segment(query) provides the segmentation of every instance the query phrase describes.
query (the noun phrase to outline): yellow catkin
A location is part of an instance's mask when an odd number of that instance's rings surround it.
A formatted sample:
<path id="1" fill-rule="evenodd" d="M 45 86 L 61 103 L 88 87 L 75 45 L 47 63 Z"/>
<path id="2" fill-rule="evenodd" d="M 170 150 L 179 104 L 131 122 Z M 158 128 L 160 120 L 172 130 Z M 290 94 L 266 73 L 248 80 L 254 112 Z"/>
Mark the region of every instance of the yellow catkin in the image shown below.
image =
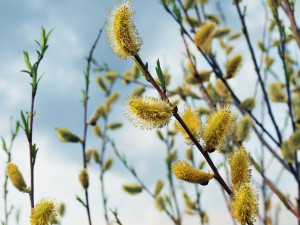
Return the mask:
<path id="1" fill-rule="evenodd" d="M 160 193 L 164 186 L 164 184 L 163 180 L 159 179 L 156 183 L 154 191 L 154 195 L 156 196 Z"/>
<path id="2" fill-rule="evenodd" d="M 251 176 L 251 170 L 250 168 L 251 164 L 249 156 L 244 147 L 240 146 L 242 147 L 236 147 L 229 155 L 228 161 L 231 169 L 231 181 L 233 188 L 234 191 L 240 188 L 243 184 L 248 183 L 250 182 Z"/>
<path id="3" fill-rule="evenodd" d="M 165 102 L 158 98 L 153 97 L 141 96 L 142 97 L 134 96 L 129 96 L 124 100 L 125 110 L 125 115 L 135 126 L 139 126 L 141 129 L 145 129 L 149 130 L 153 129 L 162 128 L 168 124 L 172 115 L 172 110 Z"/>
<path id="4" fill-rule="evenodd" d="M 207 17 L 205 18 L 211 22 L 213 22 L 218 25 L 220 24 L 220 20 L 216 15 L 212 14 L 206 14 L 205 16 Z"/>
<path id="5" fill-rule="evenodd" d="M 112 83 L 115 82 L 116 78 L 117 79 L 119 75 L 117 72 L 113 71 L 109 71 L 104 75 L 104 79 L 107 81 Z"/>
<path id="6" fill-rule="evenodd" d="M 115 103 L 118 99 L 120 95 L 120 93 L 119 92 L 115 92 L 111 94 L 110 94 L 106 100 L 106 103 L 111 104 Z"/>
<path id="7" fill-rule="evenodd" d="M 297 150 L 299 150 L 300 148 L 300 129 L 298 129 L 290 136 L 289 140 L 291 147 Z"/>
<path id="8" fill-rule="evenodd" d="M 242 224 L 253 224 L 256 220 L 256 218 L 258 214 L 258 195 L 255 191 L 255 190 L 250 187 L 249 183 L 245 184 L 244 184 L 238 189 L 233 198 L 233 200 L 230 204 L 231 213 L 238 222 Z"/>
<path id="9" fill-rule="evenodd" d="M 204 5 L 208 3 L 208 0 L 198 0 L 198 1 L 200 5 Z"/>
<path id="10" fill-rule="evenodd" d="M 287 97 L 286 94 L 283 89 L 284 88 L 284 84 L 279 82 L 273 82 L 269 87 L 269 91 L 268 93 L 270 97 L 270 100 L 274 102 L 285 102 L 287 101 Z"/>
<path id="11" fill-rule="evenodd" d="M 205 125 L 203 128 L 203 139 L 205 143 L 205 147 L 204 150 L 210 152 L 212 152 L 217 149 L 221 151 L 225 148 L 224 144 L 232 134 L 234 131 L 235 126 L 236 114 L 235 114 L 230 110 L 229 105 L 217 109 L 213 112 L 207 117 Z"/>
<path id="12" fill-rule="evenodd" d="M 138 184 L 123 184 L 122 187 L 123 191 L 127 193 L 127 194 L 134 195 L 141 193 L 143 189 L 143 186 L 142 186 Z"/>
<path id="13" fill-rule="evenodd" d="M 183 192 L 183 198 L 185 203 L 185 207 L 186 206 L 188 210 L 195 210 L 196 208 L 196 202 L 191 200 L 189 196 L 186 192 Z"/>
<path id="14" fill-rule="evenodd" d="M 124 60 L 128 57 L 137 55 L 140 49 L 142 44 L 142 40 L 133 22 L 133 17 L 135 13 L 132 7 L 132 1 L 128 0 L 122 4 L 114 7 L 114 9 L 111 9 L 108 17 L 106 21 L 107 26 L 106 29 L 106 36 L 109 43 L 110 47 L 117 56 Z M 118 2 L 121 3 L 121 1 Z"/>
<path id="15" fill-rule="evenodd" d="M 244 109 L 248 111 L 250 111 L 254 109 L 255 105 L 255 99 L 254 97 L 251 97 L 247 98 L 243 101 L 241 102 L 240 106 Z"/>
<path id="16" fill-rule="evenodd" d="M 124 125 L 123 124 L 119 122 L 114 122 L 116 123 L 110 123 L 107 127 L 108 129 L 115 130 L 120 128 Z"/>
<path id="17" fill-rule="evenodd" d="M 238 141 L 243 141 L 247 140 L 250 134 L 250 131 L 253 125 L 252 119 L 251 116 L 247 115 L 246 115 L 239 121 L 236 127 L 236 131 L 235 133 Z"/>
<path id="18" fill-rule="evenodd" d="M 259 49 L 263 52 L 267 51 L 266 50 L 264 43 L 262 41 L 258 41 L 257 44 Z"/>
<path id="19" fill-rule="evenodd" d="M 88 147 L 85 151 L 85 155 L 86 163 L 90 163 L 90 161 L 93 149 L 90 147 Z"/>
<path id="20" fill-rule="evenodd" d="M 56 130 L 57 138 L 62 142 L 74 142 L 72 143 L 80 142 L 80 138 L 71 132 L 71 131 L 64 127 L 57 127 Z"/>
<path id="21" fill-rule="evenodd" d="M 281 146 L 281 153 L 285 161 L 287 161 L 289 163 L 295 163 L 295 153 L 296 149 L 292 147 L 289 141 L 287 140 L 283 142 Z"/>
<path id="22" fill-rule="evenodd" d="M 190 148 L 189 148 L 185 151 L 185 155 L 187 159 L 188 160 L 192 162 L 193 162 L 193 150 Z"/>
<path id="23" fill-rule="evenodd" d="M 15 187 L 17 189 L 22 192 L 29 193 L 29 188 L 27 188 L 27 186 L 25 182 L 22 174 L 19 170 L 16 164 L 10 163 L 8 163 L 6 168 L 7 170 L 7 174 L 12 183 Z"/>
<path id="24" fill-rule="evenodd" d="M 158 211 L 164 211 L 166 208 L 166 200 L 163 196 L 159 195 L 160 196 L 156 196 L 155 199 L 155 206 Z"/>
<path id="25" fill-rule="evenodd" d="M 144 86 L 140 86 L 138 87 L 133 91 L 131 95 L 141 97 L 139 96 L 143 96 L 142 95 L 145 91 L 145 87 Z"/>
<path id="26" fill-rule="evenodd" d="M 60 203 L 58 207 L 58 213 L 61 217 L 64 216 L 66 209 L 66 207 L 64 203 Z"/>
<path id="27" fill-rule="evenodd" d="M 223 37 L 229 34 L 231 30 L 231 28 L 229 27 L 222 27 L 224 28 L 220 28 L 215 31 L 214 36 L 214 37 L 218 38 Z"/>
<path id="28" fill-rule="evenodd" d="M 101 76 L 96 76 L 96 82 L 100 90 L 104 93 L 106 93 L 108 90 L 108 88 L 106 84 Z"/>
<path id="29" fill-rule="evenodd" d="M 113 158 L 112 159 L 111 157 L 107 159 L 104 164 L 103 169 L 105 171 L 109 170 L 112 166 L 114 161 Z"/>
<path id="30" fill-rule="evenodd" d="M 227 98 L 231 96 L 231 94 L 229 90 L 226 86 L 221 79 L 217 79 L 215 85 L 215 90 L 217 95 L 224 98 Z"/>
<path id="31" fill-rule="evenodd" d="M 196 3 L 196 0 L 184 0 L 183 5 L 184 9 L 187 10 L 195 7 Z"/>
<path id="32" fill-rule="evenodd" d="M 234 34 L 233 33 L 230 37 L 229 35 L 229 40 L 234 40 L 240 37 L 241 35 L 241 33 L 239 32 Z"/>
<path id="33" fill-rule="evenodd" d="M 176 161 L 177 157 L 177 151 L 175 150 L 171 152 L 166 155 L 166 159 L 165 159 L 167 164 L 170 165 L 172 164 L 172 162 Z"/>
<path id="34" fill-rule="evenodd" d="M 178 160 L 178 161 L 174 163 L 172 167 L 172 171 L 177 179 L 183 180 L 192 183 L 197 183 L 203 185 L 207 185 L 210 179 L 211 180 L 214 176 L 215 175 L 211 173 L 207 173 L 193 168 L 189 163 L 184 160 Z"/>
<path id="35" fill-rule="evenodd" d="M 80 170 L 80 172 L 78 178 L 80 183 L 85 190 L 89 187 L 89 178 L 88 171 L 87 169 L 84 169 Z"/>
<path id="36" fill-rule="evenodd" d="M 100 163 L 100 155 L 97 149 L 94 149 L 92 153 L 92 158 L 96 163 Z"/>
<path id="37" fill-rule="evenodd" d="M 183 120 L 191 132 L 199 142 L 200 139 L 201 131 L 201 121 L 200 116 L 197 109 L 192 109 L 189 107 L 185 109 L 181 116 Z M 181 135 L 185 137 L 185 143 L 188 145 L 194 145 L 193 141 L 191 139 L 188 134 L 177 120 L 174 125 L 175 126 L 175 130 L 179 132 Z"/>
<path id="38" fill-rule="evenodd" d="M 30 220 L 30 225 L 45 225 L 52 224 L 53 220 L 57 219 L 56 218 L 57 212 L 57 208 L 56 204 L 53 199 L 47 199 L 45 198 L 43 199 L 35 205 L 35 207 L 31 209 Z"/>
<path id="39" fill-rule="evenodd" d="M 232 57 L 232 58 L 227 61 L 226 66 L 226 73 L 225 78 L 228 79 L 235 77 L 242 63 L 242 56 L 243 55 L 239 54 Z"/>
<path id="40" fill-rule="evenodd" d="M 211 48 L 211 44 L 214 33 L 215 27 L 216 29 L 216 25 L 214 22 L 210 22 L 206 24 L 205 24 L 202 26 L 200 28 L 196 33 L 194 37 L 194 41 L 195 45 L 201 49 L 201 51 L 207 54 L 210 52 Z"/>
<path id="41" fill-rule="evenodd" d="M 87 123 L 93 126 L 96 125 L 97 122 L 100 116 L 101 112 L 100 109 L 99 111 L 97 107 L 96 110 L 95 110 Z"/>
<path id="42" fill-rule="evenodd" d="M 269 69 L 270 69 L 270 68 L 273 64 L 275 60 L 274 58 L 269 56 L 265 56 L 264 59 L 265 65 L 266 63 L 266 68 Z"/>
<path id="43" fill-rule="evenodd" d="M 281 4 L 282 0 L 266 0 L 268 5 L 270 9 L 270 10 L 274 10 L 279 7 L 281 6 Z"/>
<path id="44" fill-rule="evenodd" d="M 102 132 L 101 128 L 99 124 L 95 124 L 97 125 L 93 126 L 93 132 L 97 137 L 101 137 L 102 136 Z"/>
<path id="45" fill-rule="evenodd" d="M 189 16 L 189 20 L 187 17 L 183 17 L 183 21 L 188 25 L 190 25 L 190 23 L 195 27 L 200 27 L 200 23 L 198 19 L 198 18 L 191 16 Z"/>
<path id="46" fill-rule="evenodd" d="M 213 71 L 211 70 L 200 70 L 199 72 L 198 70 L 198 74 L 200 78 L 202 81 L 202 82 L 206 82 L 210 80 L 210 76 Z"/>
<path id="47" fill-rule="evenodd" d="M 207 161 L 203 160 L 199 163 L 198 169 L 199 167 L 199 170 L 202 170 L 206 164 L 206 162 Z"/>

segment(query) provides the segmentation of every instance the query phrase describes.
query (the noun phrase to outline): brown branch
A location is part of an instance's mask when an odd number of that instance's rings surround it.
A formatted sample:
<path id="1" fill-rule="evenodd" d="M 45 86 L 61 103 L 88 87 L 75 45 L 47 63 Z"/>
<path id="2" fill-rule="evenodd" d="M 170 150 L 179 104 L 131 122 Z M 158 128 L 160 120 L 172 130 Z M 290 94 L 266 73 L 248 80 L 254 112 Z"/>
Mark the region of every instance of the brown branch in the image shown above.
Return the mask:
<path id="1" fill-rule="evenodd" d="M 181 125 L 187 133 L 191 139 L 198 149 L 202 154 L 213 171 L 215 176 L 215 178 L 221 185 L 230 196 L 232 193 L 230 189 L 220 175 L 217 169 L 207 152 L 203 151 L 203 149 L 195 137 L 191 132 L 180 116 L 177 112 L 177 107 L 172 105 L 165 93 L 162 91 L 149 72 L 146 68 L 143 62 L 140 57 L 137 55 L 133 57 L 135 58 L 135 59 L 140 65 L 146 74 L 147 76 L 147 80 L 153 85 L 160 95 L 163 100 L 169 105 L 172 110 L 173 115 Z"/>

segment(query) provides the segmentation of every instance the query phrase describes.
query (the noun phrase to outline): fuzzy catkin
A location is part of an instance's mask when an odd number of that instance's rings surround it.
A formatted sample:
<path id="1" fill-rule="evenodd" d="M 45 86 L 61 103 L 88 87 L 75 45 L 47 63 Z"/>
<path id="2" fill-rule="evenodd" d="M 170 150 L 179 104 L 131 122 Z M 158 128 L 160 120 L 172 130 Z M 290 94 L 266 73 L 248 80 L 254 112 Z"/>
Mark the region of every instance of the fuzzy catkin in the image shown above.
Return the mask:
<path id="1" fill-rule="evenodd" d="M 237 191 L 234 195 L 233 200 L 230 204 L 231 213 L 238 222 L 244 224 L 248 223 L 249 224 L 253 224 L 256 220 L 256 218 L 258 214 L 258 195 L 253 188 L 250 187 L 249 183 L 245 184 L 243 184 Z"/>
<path id="2" fill-rule="evenodd" d="M 211 173 L 207 173 L 193 168 L 189 163 L 184 160 L 179 160 L 179 161 L 174 163 L 172 167 L 172 171 L 177 179 L 183 180 L 192 183 L 197 183 L 203 185 L 204 185 L 208 184 L 209 180 L 211 180 L 214 176 L 215 175 Z"/>
<path id="3" fill-rule="evenodd" d="M 215 27 L 216 29 L 216 25 L 214 22 L 210 22 L 206 24 L 205 24 L 202 26 L 200 28 L 196 33 L 194 37 L 194 41 L 195 45 L 201 49 L 201 51 L 207 54 L 210 52 L 211 48 L 211 44 L 214 33 Z"/>
<path id="4" fill-rule="evenodd" d="M 122 188 L 127 194 L 134 195 L 141 193 L 143 189 L 143 186 L 142 186 L 138 184 L 124 184 L 123 183 Z"/>
<path id="5" fill-rule="evenodd" d="M 223 150 L 224 146 L 224 144 L 226 141 L 234 131 L 235 127 L 236 114 L 232 112 L 229 108 L 229 105 L 228 105 L 214 111 L 207 117 L 205 125 L 203 129 L 202 135 L 205 143 L 205 147 L 204 150 L 210 152 L 212 152 L 217 149 L 219 150 Z"/>
<path id="6" fill-rule="evenodd" d="M 52 199 L 47 199 L 45 198 L 43 199 L 35 205 L 35 207 L 31 209 L 30 220 L 30 225 L 45 225 L 52 224 L 52 222 L 56 219 L 57 211 L 57 207 L 55 201 Z"/>
<path id="7" fill-rule="evenodd" d="M 27 186 L 25 182 L 22 174 L 19 170 L 16 164 L 12 163 L 8 163 L 6 168 L 7 174 L 15 188 L 22 192 L 29 193 L 29 188 L 27 188 Z"/>
<path id="8" fill-rule="evenodd" d="M 253 124 L 251 116 L 247 115 L 246 115 L 239 121 L 236 128 L 236 132 L 235 133 L 238 140 L 239 141 L 244 141 L 249 137 L 251 128 L 252 128 Z"/>
<path id="9" fill-rule="evenodd" d="M 113 10 L 112 8 L 106 21 L 107 26 L 105 30 L 106 30 L 106 36 L 109 43 L 110 47 L 115 54 L 125 61 L 128 57 L 137 55 L 140 49 L 142 44 L 142 40 L 133 22 L 133 16 L 135 13 L 132 8 L 132 1 L 128 0 L 119 6 L 115 6 Z"/>
<path id="10" fill-rule="evenodd" d="M 241 54 L 238 54 L 234 56 L 227 61 L 226 66 L 226 73 L 225 78 L 228 79 L 235 77 L 242 63 L 242 59 L 243 59 Z"/>
<path id="11" fill-rule="evenodd" d="M 71 131 L 64 127 L 57 127 L 56 130 L 57 138 L 62 142 L 71 142 L 75 143 L 80 142 L 80 138 L 76 135 L 71 132 Z"/>
<path id="12" fill-rule="evenodd" d="M 128 119 L 136 126 L 138 126 L 142 129 L 146 129 L 150 130 L 164 127 L 168 124 L 172 115 L 172 110 L 165 102 L 158 98 L 140 96 L 142 97 L 134 96 L 129 96 L 124 100 L 125 110 L 125 114 Z"/>
<path id="13" fill-rule="evenodd" d="M 188 108 L 185 109 L 181 116 L 183 120 L 193 135 L 198 141 L 200 140 L 201 130 L 201 126 L 202 126 L 200 117 L 198 111 L 199 110 Z M 178 121 L 175 121 L 174 128 L 175 126 L 176 131 L 178 131 L 181 135 L 185 137 L 185 143 L 188 145 L 194 145 L 193 141 L 191 139 L 188 134 Z"/>
<path id="14" fill-rule="evenodd" d="M 231 182 L 234 190 L 236 190 L 240 188 L 243 184 L 248 183 L 250 182 L 251 176 L 251 171 L 250 167 L 251 165 L 250 158 L 244 147 L 240 146 L 242 147 L 236 147 L 229 155 L 228 161 L 231 169 Z"/>

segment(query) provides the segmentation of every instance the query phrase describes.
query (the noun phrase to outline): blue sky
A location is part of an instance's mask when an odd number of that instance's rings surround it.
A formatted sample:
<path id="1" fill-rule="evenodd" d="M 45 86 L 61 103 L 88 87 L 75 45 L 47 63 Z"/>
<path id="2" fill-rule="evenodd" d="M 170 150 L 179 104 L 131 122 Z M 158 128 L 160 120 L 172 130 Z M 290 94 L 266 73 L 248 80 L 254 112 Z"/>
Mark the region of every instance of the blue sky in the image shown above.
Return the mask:
<path id="1" fill-rule="evenodd" d="M 75 195 L 83 196 L 83 192 L 77 179 L 78 173 L 82 165 L 81 146 L 74 144 L 64 144 L 58 141 L 55 135 L 55 126 L 65 126 L 77 134 L 82 135 L 82 119 L 81 90 L 84 86 L 83 72 L 87 63 L 84 58 L 88 53 L 114 1 L 109 0 L 71 1 L 73 0 L 59 1 L 55 0 L 49 1 L 30 0 L 26 1 L 14 1 L 0 0 L 0 26 L 1 30 L 0 41 L 0 106 L 0 135 L 9 140 L 9 118 L 19 119 L 20 110 L 28 111 L 30 104 L 30 81 L 29 76 L 19 71 L 25 68 L 22 50 L 28 50 L 32 62 L 36 56 L 34 39 L 40 40 L 40 30 L 43 25 L 47 31 L 53 29 L 49 42 L 49 48 L 39 70 L 44 75 L 40 83 L 36 99 L 36 115 L 34 125 L 34 140 L 40 148 L 36 165 L 36 201 L 44 197 L 53 197 L 59 202 L 65 202 L 67 206 L 67 213 L 61 224 L 87 224 L 85 211 L 75 199 Z M 136 10 L 135 23 L 144 41 L 141 53 L 143 60 L 149 62 L 150 70 L 154 71 L 155 61 L 159 57 L 163 68 L 168 68 L 172 76 L 171 87 L 175 87 L 183 80 L 181 62 L 184 56 L 184 47 L 180 38 L 178 26 L 156 0 L 146 1 L 137 0 L 133 3 Z M 119 82 L 114 89 L 121 92 L 121 96 L 112 113 L 113 121 L 123 121 L 124 127 L 118 131 L 111 132 L 119 149 L 136 169 L 149 188 L 153 189 L 157 179 L 165 179 L 164 145 L 158 141 L 154 131 L 141 131 L 127 121 L 122 112 L 122 99 L 134 89 L 135 85 L 124 87 Z M 123 183 L 136 182 L 115 157 L 115 164 L 107 174 L 106 186 L 109 207 L 113 209 L 118 207 L 120 218 L 124 224 L 172 224 L 166 216 L 155 209 L 153 201 L 146 193 L 133 197 L 122 192 L 121 187 Z M 218 185 L 214 181 L 202 189 L 204 193 L 202 203 L 210 216 L 211 224 L 230 224 L 231 220 Z M 238 77 L 230 83 L 236 90 L 241 99 L 252 96 L 256 79 L 244 39 L 234 42 L 236 53 L 245 53 L 244 64 Z M 103 34 L 95 51 L 95 59 L 101 63 L 106 62 L 113 70 L 122 73 L 133 65 L 131 60 L 124 61 L 118 58 L 110 50 Z M 93 163 L 89 169 L 91 179 L 90 183 L 91 209 L 93 224 L 103 224 L 98 168 Z M 260 0 L 248 2 L 247 15 L 253 45 L 262 37 L 262 23 L 264 16 Z M 13 147 L 13 160 L 24 174 L 25 180 L 29 183 L 28 151 L 25 135 L 21 131 Z M 9 201 L 17 208 L 22 207 L 21 224 L 29 224 L 29 200 L 28 196 L 18 192 L 9 184 Z M 220 1 L 227 19 L 227 24 L 232 27 L 233 33 L 240 31 L 240 24 L 235 9 L 230 0 Z M 96 74 L 92 74 L 89 106 L 88 113 L 91 114 L 98 104 L 104 101 L 103 95 L 98 89 L 95 83 Z M 280 187 L 291 193 L 295 191 L 290 175 L 286 175 Z M 274 104 L 274 109 L 279 123 L 283 124 L 285 108 Z M 177 139 L 176 147 L 179 151 L 179 159 L 183 159 L 185 147 L 182 137 Z M 88 131 L 88 146 L 99 147 L 101 142 L 93 137 L 91 130 Z M 253 137 L 245 144 L 249 151 L 258 151 L 257 140 Z M 198 224 L 198 218 L 185 215 L 182 224 Z M 295 222 L 294 218 L 282 207 L 282 221 Z M 199 68 L 208 69 L 208 65 L 197 56 Z M 0 165 L 4 171 L 6 156 L 0 152 Z M 270 177 L 275 177 L 280 168 L 275 162 Z M 211 5 L 206 9 L 210 13 L 218 13 L 212 10 L 217 0 L 211 0 Z M 226 59 L 221 53 L 218 58 L 223 66 Z M 0 201 L 0 219 L 3 218 L 2 201 Z M 194 187 L 187 184 L 185 188 L 193 193 Z M 221 157 L 213 156 L 216 163 L 221 161 Z M 273 128 L 267 119 L 266 126 L 272 130 Z M 114 157 L 113 152 L 109 149 L 107 155 Z M 155 96 L 154 92 L 150 90 L 147 94 Z M 260 111 L 259 106 L 255 112 L 258 116 Z M 12 216 L 9 224 L 15 224 Z M 0 176 L 0 185 L 3 181 L 3 176 Z M 199 161 L 203 158 L 198 153 Z M 180 191 L 177 196 L 182 197 Z"/>

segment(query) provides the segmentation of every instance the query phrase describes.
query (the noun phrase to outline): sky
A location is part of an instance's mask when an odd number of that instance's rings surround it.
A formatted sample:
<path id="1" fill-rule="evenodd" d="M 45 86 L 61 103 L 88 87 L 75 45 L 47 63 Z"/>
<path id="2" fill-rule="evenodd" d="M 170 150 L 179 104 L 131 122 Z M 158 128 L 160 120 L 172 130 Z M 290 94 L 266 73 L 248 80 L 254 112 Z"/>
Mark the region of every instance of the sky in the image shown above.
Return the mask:
<path id="1" fill-rule="evenodd" d="M 14 1 L 0 0 L 0 47 L 1 51 L 0 58 L 0 135 L 8 141 L 10 136 L 10 116 L 15 120 L 20 119 L 20 110 L 29 111 L 30 107 L 31 88 L 29 76 L 19 71 L 26 68 L 23 57 L 23 50 L 29 51 L 31 62 L 35 60 L 37 46 L 33 40 L 40 40 L 40 31 L 42 26 L 48 31 L 53 29 L 49 41 L 49 47 L 39 69 L 40 74 L 44 74 L 39 86 L 36 98 L 33 138 L 40 149 L 37 157 L 35 169 L 35 202 L 45 197 L 55 198 L 58 203 L 66 202 L 66 214 L 62 220 L 62 224 L 82 225 L 87 223 L 86 211 L 75 199 L 76 194 L 83 198 L 84 193 L 77 179 L 79 171 L 82 167 L 82 150 L 79 144 L 60 143 L 56 138 L 55 127 L 62 126 L 81 136 L 83 132 L 83 110 L 81 102 L 81 91 L 84 87 L 83 72 L 86 66 L 85 59 L 114 2 L 109 0 L 74 1 L 70 0 L 60 1 L 56 0 L 48 1 L 31 0 L 25 1 Z M 183 82 L 181 63 L 184 56 L 184 46 L 180 38 L 178 26 L 156 0 L 134 0 L 133 4 L 136 10 L 135 23 L 144 42 L 140 55 L 143 60 L 149 63 L 150 72 L 155 72 L 155 62 L 159 58 L 163 68 L 168 70 L 172 76 L 171 89 Z M 134 166 L 138 174 L 150 190 L 154 190 L 155 182 L 159 179 L 166 179 L 166 171 L 164 162 L 165 146 L 156 136 L 155 131 L 142 131 L 128 122 L 122 112 L 122 99 L 133 91 L 136 85 L 123 86 L 120 81 L 114 86 L 114 91 L 120 91 L 121 97 L 113 109 L 110 122 L 123 122 L 123 128 L 109 133 L 114 139 L 120 152 L 125 155 L 129 164 Z M 123 192 L 121 186 L 125 183 L 135 183 L 136 181 L 115 156 L 109 146 L 106 157 L 113 157 L 115 161 L 111 170 L 107 172 L 105 179 L 109 208 L 113 209 L 118 208 L 119 216 L 124 225 L 129 224 L 172 224 L 168 217 L 155 209 L 153 199 L 144 192 L 136 196 L 129 196 Z M 244 61 L 238 77 L 229 83 L 237 92 L 238 96 L 242 99 L 253 95 L 256 78 L 248 50 L 244 38 L 234 41 L 235 53 L 243 53 Z M 200 188 L 203 192 L 202 205 L 210 217 L 210 224 L 231 224 L 232 222 L 219 187 L 213 180 L 209 185 Z M 92 162 L 89 166 L 90 182 L 90 195 L 92 220 L 95 225 L 104 223 L 99 176 L 99 168 Z M 101 63 L 107 63 L 111 69 L 121 74 L 132 66 L 132 60 L 123 61 L 113 54 L 109 48 L 103 33 L 95 51 L 94 58 Z M 255 44 L 262 36 L 264 12 L 261 1 L 247 1 L 247 20 L 252 42 Z M 12 161 L 18 165 L 27 183 L 30 184 L 27 141 L 21 129 L 12 149 Z M 19 192 L 9 183 L 8 202 L 21 210 L 20 225 L 29 224 L 30 201 L 27 195 Z M 213 7 L 219 1 L 226 17 L 226 24 L 232 28 L 232 33 L 239 32 L 241 27 L 236 11 L 230 0 L 211 0 L 210 5 L 206 8 L 207 12 L 218 14 Z M 89 116 L 104 99 L 95 82 L 96 73 L 92 73 L 88 109 Z M 285 172 L 278 187 L 286 193 L 294 194 L 296 189 L 292 176 Z M 285 106 L 272 104 L 279 125 L 284 123 Z M 246 144 L 248 150 L 256 154 L 261 148 L 253 134 Z M 101 140 L 95 138 L 90 128 L 88 132 L 87 145 L 100 149 Z M 297 222 L 290 213 L 282 206 L 280 224 L 284 221 L 292 224 Z M 175 146 L 178 151 L 178 159 L 184 159 L 185 146 L 184 139 L 179 137 Z M 3 175 L 0 176 L 0 185 L 4 182 L 6 155 L 0 151 L 0 167 Z M 272 162 L 270 172 L 266 174 L 274 179 L 282 168 L 276 162 Z M 199 224 L 199 219 L 195 216 L 183 215 L 183 224 Z M 193 196 L 195 186 L 176 182 L 179 191 L 182 186 Z M 210 69 L 201 57 L 197 56 L 198 65 L 202 69 Z M 226 56 L 220 53 L 216 57 L 224 67 L 226 60 Z M 3 201 L 0 199 L 0 220 L 4 218 Z M 222 161 L 222 157 L 213 154 L 212 159 L 218 164 Z M 275 135 L 271 122 L 266 119 L 266 127 Z M 16 224 L 14 216 L 10 216 L 10 225 Z M 148 90 L 145 94 L 155 96 L 154 90 Z M 260 114 L 260 106 L 254 112 L 258 117 Z M 255 181 L 260 181 L 260 177 L 254 173 Z M 196 153 L 198 162 L 202 160 L 201 155 Z M 181 191 L 177 192 L 182 206 Z M 168 186 L 162 191 L 168 194 Z M 260 52 L 255 47 L 257 58 Z M 274 204 L 279 201 L 274 196 Z M 281 70 L 280 64 L 276 69 Z M 109 217 L 113 219 L 111 212 Z"/>

